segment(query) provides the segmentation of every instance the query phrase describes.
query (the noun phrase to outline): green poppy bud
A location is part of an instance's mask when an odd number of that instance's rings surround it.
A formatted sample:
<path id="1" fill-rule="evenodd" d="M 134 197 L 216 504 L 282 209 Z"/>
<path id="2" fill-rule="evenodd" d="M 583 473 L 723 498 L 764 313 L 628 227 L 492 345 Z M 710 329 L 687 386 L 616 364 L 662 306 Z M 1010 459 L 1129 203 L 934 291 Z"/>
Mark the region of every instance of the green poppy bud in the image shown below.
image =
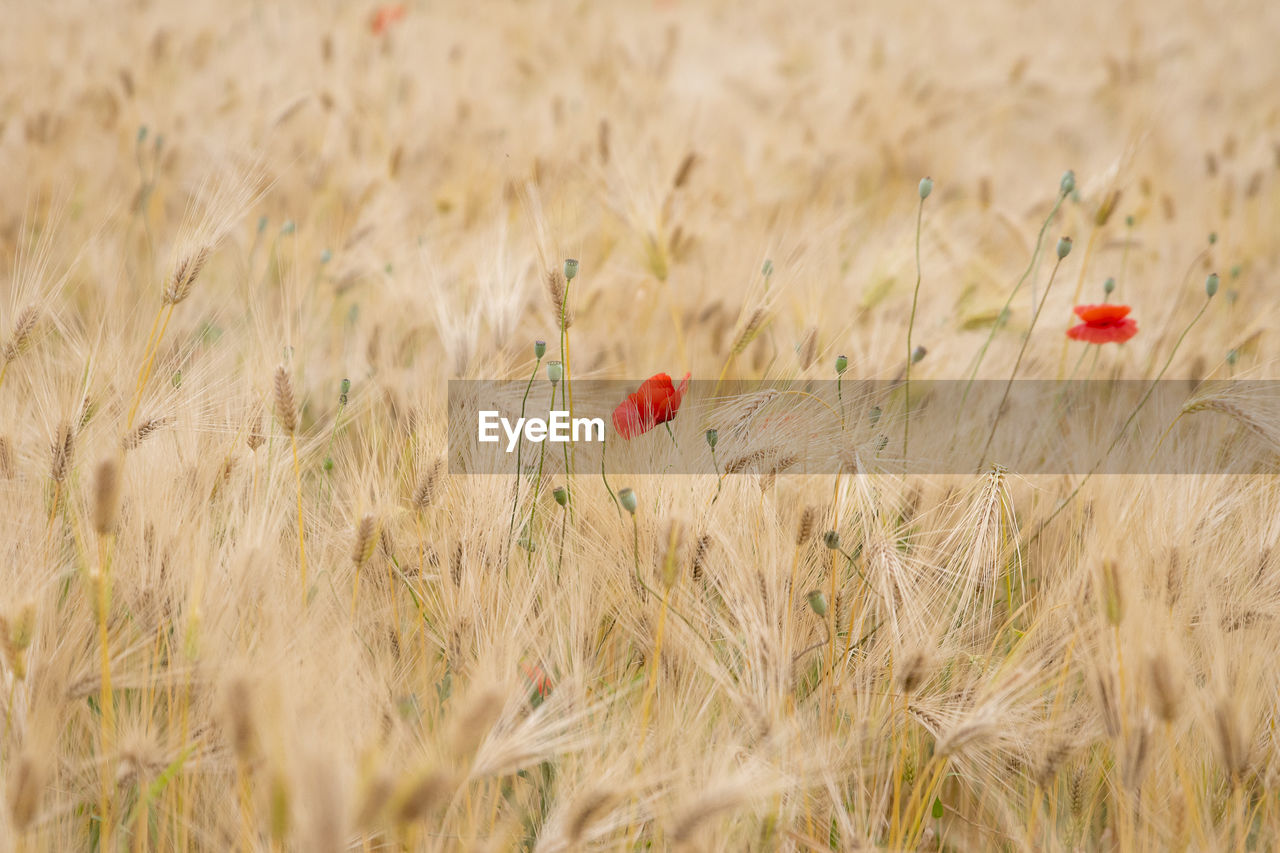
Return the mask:
<path id="1" fill-rule="evenodd" d="M 628 487 L 624 487 L 618 491 L 618 498 L 624 509 L 626 509 L 630 514 L 634 515 L 637 508 L 637 499 L 632 489 Z"/>
<path id="2" fill-rule="evenodd" d="M 565 259 L 563 271 L 566 281 L 572 281 L 576 276 L 578 272 L 579 263 L 577 259 Z"/>
<path id="3" fill-rule="evenodd" d="M 547 377 L 553 386 L 560 382 L 563 377 L 563 367 L 561 361 L 550 361 L 547 365 Z"/>
<path id="4" fill-rule="evenodd" d="M 1213 297 L 1218 290 L 1219 284 L 1219 277 L 1217 273 L 1211 273 L 1207 278 L 1205 284 L 1205 290 L 1208 297 Z"/>
<path id="5" fill-rule="evenodd" d="M 282 225 L 281 234 L 286 236 L 294 233 L 296 229 L 296 223 L 292 220 L 288 220 Z"/>
<path id="6" fill-rule="evenodd" d="M 1108 295 L 1114 292 L 1116 285 L 1114 277 L 1108 277 L 1104 283 L 1104 293 Z"/>
<path id="7" fill-rule="evenodd" d="M 1075 176 L 1073 170 L 1067 170 L 1062 176 L 1060 182 L 1060 192 L 1064 197 L 1072 193 L 1075 188 Z"/>
<path id="8" fill-rule="evenodd" d="M 848 360 L 846 356 L 842 354 L 837 356 L 835 360 L 835 369 L 837 374 L 841 375 L 847 370 L 848 364 Z"/>
<path id="9" fill-rule="evenodd" d="M 911 363 L 914 364 L 918 363 L 927 355 L 927 349 L 922 345 L 916 346 L 911 355 Z"/>
<path id="10" fill-rule="evenodd" d="M 1234 367 L 1238 361 L 1239 353 L 1237 349 L 1232 349 L 1227 353 L 1226 360 L 1228 365 Z"/>
<path id="11" fill-rule="evenodd" d="M 1211 246 L 1217 243 L 1218 237 L 1217 232 L 1211 232 L 1208 236 L 1208 241 Z"/>
<path id="12" fill-rule="evenodd" d="M 1136 223 L 1136 218 L 1132 215 L 1127 215 L 1125 221 L 1126 226 L 1130 228 L 1134 227 Z"/>
<path id="13" fill-rule="evenodd" d="M 705 435 L 706 442 L 712 450 L 714 450 L 718 441 L 718 431 L 713 428 L 706 430 Z"/>
<path id="14" fill-rule="evenodd" d="M 823 540 L 826 547 L 831 550 L 837 550 L 840 548 L 841 542 L 838 532 L 834 530 L 829 530 L 824 533 Z"/>
<path id="15" fill-rule="evenodd" d="M 919 196 L 922 201 L 929 196 L 933 188 L 933 180 L 929 177 L 925 177 L 920 181 L 918 189 Z"/>
<path id="16" fill-rule="evenodd" d="M 553 490 L 552 495 L 557 504 L 562 507 L 566 505 L 568 497 L 567 491 L 563 486 L 558 486 Z"/>
<path id="17" fill-rule="evenodd" d="M 1072 246 L 1072 241 L 1070 237 L 1063 236 L 1057 243 L 1057 256 L 1059 260 L 1065 259 L 1070 253 Z"/>
<path id="18" fill-rule="evenodd" d="M 332 258 L 332 251 L 326 248 L 321 253 L 319 260 L 322 265 L 328 264 Z"/>
<path id="19" fill-rule="evenodd" d="M 137 144 L 141 145 L 146 140 L 148 133 L 148 128 L 146 124 L 138 126 L 137 137 Z"/>
<path id="20" fill-rule="evenodd" d="M 323 464 L 323 469 L 327 472 L 331 471 L 334 467 L 334 463 L 332 457 L 325 457 Z"/>
<path id="21" fill-rule="evenodd" d="M 774 267 L 770 259 L 766 259 L 763 263 L 762 268 L 762 274 L 765 278 L 769 278 L 774 273 Z"/>
<path id="22" fill-rule="evenodd" d="M 812 590 L 807 595 L 807 599 L 810 606 L 814 613 L 821 618 L 825 618 L 827 611 L 827 602 L 823 593 L 819 590 Z"/>
<path id="23" fill-rule="evenodd" d="M 536 340 L 534 347 L 535 357 L 540 360 L 545 355 L 546 349 L 546 342 L 543 340 Z"/>

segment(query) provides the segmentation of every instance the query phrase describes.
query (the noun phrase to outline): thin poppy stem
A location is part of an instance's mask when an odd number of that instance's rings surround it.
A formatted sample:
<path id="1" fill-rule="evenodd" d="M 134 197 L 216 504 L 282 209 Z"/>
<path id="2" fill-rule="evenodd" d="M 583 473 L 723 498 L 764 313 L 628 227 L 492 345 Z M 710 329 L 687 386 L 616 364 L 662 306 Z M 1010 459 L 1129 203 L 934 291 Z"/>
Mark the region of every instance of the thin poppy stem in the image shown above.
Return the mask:
<path id="1" fill-rule="evenodd" d="M 523 435 L 517 447 L 517 456 L 515 492 L 510 518 L 508 539 L 514 533 L 514 521 L 518 504 L 520 481 L 522 468 Z M 536 360 L 535 365 L 528 381 L 522 401 L 521 414 L 522 421 L 525 416 L 528 397 L 534 380 L 537 374 L 541 360 L 541 355 Z"/>
<path id="2" fill-rule="evenodd" d="M 981 363 L 985 356 L 994 337 L 1006 318 L 1013 300 L 1031 273 L 1039 254 L 1045 232 L 1056 214 L 1062 202 L 1067 196 L 1067 192 L 1060 192 L 1056 202 L 1040 228 L 1029 265 L 1013 289 L 991 329 L 987 338 L 977 356 L 966 385 L 962 398 L 962 404 L 966 400 Z"/>
<path id="3" fill-rule="evenodd" d="M 1036 541 L 1048 525 L 1079 493 L 1083 487 L 1097 471 L 1122 439 L 1128 428 L 1146 404 L 1155 388 L 1171 365 L 1177 352 L 1188 333 L 1202 317 L 1212 297 L 1208 297 L 1195 316 L 1185 328 L 1177 340 L 1160 372 L 1150 384 L 1137 406 L 1122 426 L 1104 453 L 1080 482 L 1058 505 L 1039 526 L 1027 542 L 1028 545 Z"/>
<path id="4" fill-rule="evenodd" d="M 539 463 L 535 481 L 535 486 L 531 496 L 531 503 L 529 519 L 525 534 L 526 545 L 530 564 L 532 560 L 533 540 L 533 529 L 538 497 L 540 491 L 545 453 L 546 442 L 544 440 L 540 447 Z M 554 408 L 556 389 L 556 384 L 553 383 L 552 388 L 550 408 Z"/>
<path id="5" fill-rule="evenodd" d="M 571 388 L 570 354 L 567 318 L 567 309 L 571 288 L 571 280 L 567 279 L 565 283 L 565 289 L 561 307 L 560 333 L 561 341 L 561 359 L 564 371 L 562 391 L 562 399 L 565 403 L 568 410 L 571 424 L 573 419 L 573 406 Z M 574 498 L 572 486 L 572 468 L 568 442 L 564 447 L 566 478 L 565 486 L 567 494 L 567 505 L 571 510 L 574 505 Z M 554 392 L 551 405 L 554 407 Z"/>
<path id="6" fill-rule="evenodd" d="M 986 458 L 998 428 L 1005 404 L 1023 358 L 1033 331 L 1049 295 L 1062 260 L 1059 256 L 1053 269 L 1043 297 L 1038 304 L 1029 327 L 1024 336 L 1018 355 L 1003 392 L 1000 402 L 996 408 L 995 416 L 990 433 L 983 449 L 976 471 L 981 472 L 985 466 Z"/>
<path id="7" fill-rule="evenodd" d="M 1076 286 L 1070 304 L 1075 305 L 1079 303 L 1083 282 L 1100 229 L 1096 225 L 1091 231 L 1089 240 L 1086 246 Z M 1064 374 L 1069 348 L 1069 338 L 1064 338 L 1061 349 L 1058 377 L 1060 380 Z M 1104 303 L 1108 296 L 1104 293 Z"/>
<path id="8" fill-rule="evenodd" d="M 558 586 L 560 582 L 561 571 L 563 562 L 563 558 L 566 529 L 566 523 L 568 515 L 567 506 L 562 509 L 562 520 L 560 541 L 555 580 Z"/>
<path id="9" fill-rule="evenodd" d="M 904 378 L 904 403 L 906 411 L 904 418 L 904 468 L 909 453 L 910 389 L 910 376 L 913 351 L 912 338 L 922 274 L 920 255 L 920 238 L 923 208 L 925 200 L 922 194 L 919 202 L 916 227 L 915 246 L 915 255 L 917 271 L 917 277 L 914 290 L 907 334 L 907 344 L 906 351 L 907 357 Z M 841 421 L 843 429 L 843 406 L 841 398 Z M 839 379 L 837 386 L 839 396 L 840 388 Z"/>
<path id="10" fill-rule="evenodd" d="M 605 487 L 620 517 L 622 509 L 617 497 L 608 482 L 606 474 L 606 462 L 607 440 L 602 439 L 601 454 L 601 477 Z"/>

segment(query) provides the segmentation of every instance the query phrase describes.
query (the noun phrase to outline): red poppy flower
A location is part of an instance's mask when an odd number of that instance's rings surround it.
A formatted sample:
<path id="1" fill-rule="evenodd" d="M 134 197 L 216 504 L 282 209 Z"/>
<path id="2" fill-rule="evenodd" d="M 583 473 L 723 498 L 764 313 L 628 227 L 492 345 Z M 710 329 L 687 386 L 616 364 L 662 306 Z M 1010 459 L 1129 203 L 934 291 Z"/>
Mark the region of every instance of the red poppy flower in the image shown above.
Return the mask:
<path id="1" fill-rule="evenodd" d="M 383 5 L 376 9 L 370 20 L 370 28 L 373 34 L 381 35 L 388 31 L 392 25 L 405 17 L 406 11 L 404 4 L 397 3 Z"/>
<path id="2" fill-rule="evenodd" d="M 1071 339 L 1091 343 L 1100 344 L 1112 342 L 1123 343 L 1137 334 L 1138 328 L 1135 320 L 1127 316 L 1131 309 L 1128 305 L 1105 304 L 1075 306 L 1073 310 L 1084 322 L 1068 329 L 1067 334 Z"/>
<path id="3" fill-rule="evenodd" d="M 687 388 L 691 374 L 687 373 L 678 387 L 674 386 L 671 377 L 665 373 L 659 373 L 646 380 L 613 411 L 612 420 L 616 430 L 623 438 L 628 440 L 674 418 Z"/>
<path id="4" fill-rule="evenodd" d="M 551 680 L 537 663 L 521 663 L 521 667 L 526 677 L 531 683 L 534 689 L 540 697 L 544 698 L 550 693 L 552 686 Z"/>

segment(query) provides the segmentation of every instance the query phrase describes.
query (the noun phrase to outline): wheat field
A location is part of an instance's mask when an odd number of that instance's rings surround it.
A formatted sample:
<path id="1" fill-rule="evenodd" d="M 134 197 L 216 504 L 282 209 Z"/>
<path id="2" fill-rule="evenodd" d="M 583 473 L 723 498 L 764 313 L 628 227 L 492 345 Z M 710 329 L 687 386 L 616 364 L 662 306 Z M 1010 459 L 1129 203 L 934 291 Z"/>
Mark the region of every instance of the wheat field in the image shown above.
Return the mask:
<path id="1" fill-rule="evenodd" d="M 1200 380 L 1275 379 L 1280 301 L 1280 5 L 1262 0 L 948 4 L 660 0 L 539 2 L 7 1 L 0 30 L 0 731 L 0 850 L 1274 850 L 1280 843 L 1280 486 L 1280 398 L 1205 390 Z M 772 381 L 1013 379 L 1184 380 L 1198 395 L 1170 427 L 1217 425 L 1200 474 L 1090 476 L 1088 466 L 1055 473 L 902 474 L 864 454 L 840 472 L 808 474 L 731 459 L 727 423 L 715 473 L 611 473 L 525 461 L 502 475 L 476 474 L 451 454 L 447 380 L 515 380 L 544 399 L 553 360 L 569 383 L 674 376 Z M 1070 341 L 1074 304 L 1129 304 L 1139 332 L 1125 344 Z M 682 412 L 629 446 L 704 446 L 703 423 Z M 1061 459 L 1060 434 L 1050 416 L 1018 425 L 1031 458 Z M 1248 472 L 1217 475 L 1209 463 L 1229 456 Z M 987 425 L 959 414 L 954 430 L 981 436 Z M 782 418 L 796 397 L 768 402 Z"/>

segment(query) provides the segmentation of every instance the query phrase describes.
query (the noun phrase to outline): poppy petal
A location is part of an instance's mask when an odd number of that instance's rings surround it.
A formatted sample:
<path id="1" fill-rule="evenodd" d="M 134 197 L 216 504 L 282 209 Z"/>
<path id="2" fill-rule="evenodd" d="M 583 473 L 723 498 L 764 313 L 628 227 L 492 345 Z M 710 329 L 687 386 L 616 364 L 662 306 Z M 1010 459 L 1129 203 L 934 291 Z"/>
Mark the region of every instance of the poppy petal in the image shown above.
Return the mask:
<path id="1" fill-rule="evenodd" d="M 1074 312 L 1087 324 L 1114 323 L 1126 317 L 1130 312 L 1131 306 L 1114 304 L 1075 305 Z"/>
<path id="2" fill-rule="evenodd" d="M 634 400 L 630 396 L 613 411 L 612 422 L 617 432 L 624 439 L 629 440 L 643 433 L 640 411 Z"/>
<path id="3" fill-rule="evenodd" d="M 691 374 L 687 373 L 678 388 L 674 386 L 670 376 L 665 373 L 659 373 L 647 379 L 616 408 L 612 417 L 614 426 L 621 437 L 628 440 L 648 431 L 657 425 L 673 419 L 687 390 Z"/>
<path id="4" fill-rule="evenodd" d="M 1114 342 L 1121 343 L 1127 341 L 1137 334 L 1138 329 L 1136 321 L 1126 318 L 1112 325 L 1101 326 L 1084 323 L 1071 327 L 1066 333 L 1071 339 L 1090 343 L 1101 344 Z"/>

